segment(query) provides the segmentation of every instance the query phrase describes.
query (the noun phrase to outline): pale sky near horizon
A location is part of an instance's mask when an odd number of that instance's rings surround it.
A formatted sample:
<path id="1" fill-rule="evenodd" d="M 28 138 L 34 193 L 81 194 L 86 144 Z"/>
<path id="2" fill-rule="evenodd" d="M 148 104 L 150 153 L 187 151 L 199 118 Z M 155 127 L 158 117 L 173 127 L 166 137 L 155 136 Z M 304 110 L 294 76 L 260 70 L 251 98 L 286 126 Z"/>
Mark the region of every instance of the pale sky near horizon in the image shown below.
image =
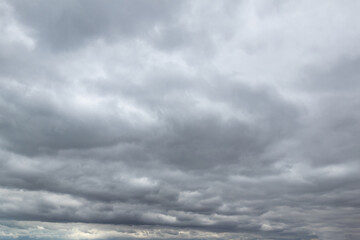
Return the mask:
<path id="1" fill-rule="evenodd" d="M 286 240 L 360 240 L 360 0 L 314 1 L 307 0 L 229 1 L 101 0 L 0 0 L 0 240 L 153 239 Z"/>

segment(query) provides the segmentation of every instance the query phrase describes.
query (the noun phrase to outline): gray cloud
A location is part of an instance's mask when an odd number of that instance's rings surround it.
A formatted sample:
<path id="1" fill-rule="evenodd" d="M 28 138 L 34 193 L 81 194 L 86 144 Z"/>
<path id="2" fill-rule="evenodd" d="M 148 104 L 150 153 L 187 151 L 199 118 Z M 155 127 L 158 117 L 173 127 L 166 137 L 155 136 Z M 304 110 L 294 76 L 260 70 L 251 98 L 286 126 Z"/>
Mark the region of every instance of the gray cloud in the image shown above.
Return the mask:
<path id="1" fill-rule="evenodd" d="M 360 51 L 357 45 L 360 34 L 357 18 L 359 4 L 354 1 L 339 2 L 315 3 L 309 1 L 291 2 L 222 1 L 210 4 L 204 1 L 189 2 L 149 1 L 33 1 L 2 1 L 0 8 L 0 77 L 0 238 L 67 239 L 314 239 L 359 239 L 359 151 L 357 146 L 359 129 L 357 68 Z"/>
<path id="2" fill-rule="evenodd" d="M 97 1 L 83 1 L 37 1 L 30 3 L 19 1 L 12 3 L 15 7 L 20 19 L 33 30 L 41 43 L 47 45 L 52 49 L 57 50 L 67 50 L 87 44 L 90 40 L 102 38 L 111 40 L 120 37 L 128 37 L 145 36 L 150 33 L 157 24 L 163 22 L 172 21 L 180 6 L 180 2 L 171 3 L 167 1 L 158 1 L 154 3 L 150 3 L 146 1 L 109 1 L 105 5 Z"/>

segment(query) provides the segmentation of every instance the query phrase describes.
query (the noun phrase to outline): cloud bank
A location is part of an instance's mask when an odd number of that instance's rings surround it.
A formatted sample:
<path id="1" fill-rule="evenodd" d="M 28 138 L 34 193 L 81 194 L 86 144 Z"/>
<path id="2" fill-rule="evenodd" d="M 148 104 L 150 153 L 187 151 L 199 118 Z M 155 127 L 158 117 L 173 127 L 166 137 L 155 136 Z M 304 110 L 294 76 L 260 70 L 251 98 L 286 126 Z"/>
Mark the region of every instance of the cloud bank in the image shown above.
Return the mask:
<path id="1" fill-rule="evenodd" d="M 130 0 L 114 1 L 50 0 L 18 1 L 0 1 L 0 180 L 0 239 L 277 239 L 336 240 L 359 239 L 360 209 L 360 152 L 358 147 L 360 140 L 360 80 L 360 23 L 358 15 L 360 3 L 356 1 L 161 1 Z"/>

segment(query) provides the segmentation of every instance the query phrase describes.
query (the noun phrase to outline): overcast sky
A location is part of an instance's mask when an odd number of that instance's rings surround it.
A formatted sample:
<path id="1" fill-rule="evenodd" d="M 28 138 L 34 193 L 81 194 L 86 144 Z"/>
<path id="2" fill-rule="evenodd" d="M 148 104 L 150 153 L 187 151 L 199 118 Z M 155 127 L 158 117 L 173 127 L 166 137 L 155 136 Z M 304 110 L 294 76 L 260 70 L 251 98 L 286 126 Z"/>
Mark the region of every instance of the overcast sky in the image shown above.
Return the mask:
<path id="1" fill-rule="evenodd" d="M 360 0 L 331 1 L 295 0 L 240 1 L 86 0 L 10 0 L 0 2 L 0 239 L 12 240 L 127 239 L 312 240 L 360 240 Z"/>

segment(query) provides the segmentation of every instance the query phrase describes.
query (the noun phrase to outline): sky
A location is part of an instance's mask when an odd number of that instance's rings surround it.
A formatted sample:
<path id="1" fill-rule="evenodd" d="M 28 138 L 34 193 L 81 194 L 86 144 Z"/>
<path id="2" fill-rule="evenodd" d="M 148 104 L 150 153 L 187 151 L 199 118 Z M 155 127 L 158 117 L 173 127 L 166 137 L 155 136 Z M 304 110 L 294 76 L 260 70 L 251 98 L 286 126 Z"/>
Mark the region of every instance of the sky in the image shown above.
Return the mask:
<path id="1" fill-rule="evenodd" d="M 194 1 L 144 0 L 31 0 L 0 0 L 0 240 L 135 240 L 140 239 L 239 240 L 360 240 L 360 111 L 360 1 L 352 0 L 294 0 Z"/>

